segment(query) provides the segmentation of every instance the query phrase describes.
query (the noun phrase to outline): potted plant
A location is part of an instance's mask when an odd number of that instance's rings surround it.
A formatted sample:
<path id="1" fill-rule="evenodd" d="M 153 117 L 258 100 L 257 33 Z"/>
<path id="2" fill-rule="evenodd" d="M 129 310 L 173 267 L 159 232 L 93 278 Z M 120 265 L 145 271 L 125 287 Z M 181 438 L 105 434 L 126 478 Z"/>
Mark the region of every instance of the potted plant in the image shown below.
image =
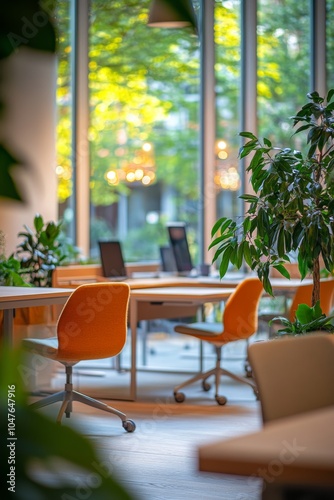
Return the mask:
<path id="1" fill-rule="evenodd" d="M 30 286 L 25 281 L 22 276 L 21 267 L 20 262 L 12 255 L 7 258 L 5 254 L 5 237 L 4 233 L 0 229 L 0 286 Z"/>
<path id="2" fill-rule="evenodd" d="M 318 300 L 314 306 L 309 306 L 305 304 L 299 304 L 296 311 L 294 321 L 290 321 L 286 318 L 281 316 L 275 317 L 268 323 L 270 325 L 277 320 L 281 322 L 284 328 L 278 330 L 277 335 L 300 335 L 317 331 L 334 333 L 334 325 L 332 321 L 334 319 L 334 315 L 326 316 L 322 311 Z"/>
<path id="3" fill-rule="evenodd" d="M 0 255 L 0 286 L 30 286 L 23 278 L 21 269 L 20 262 L 12 256 L 7 258 L 3 255 Z"/>
<path id="4" fill-rule="evenodd" d="M 23 238 L 22 242 L 17 246 L 17 249 L 13 257 L 20 262 L 20 272 L 31 286 L 44 287 L 52 287 L 52 271 L 64 260 L 66 256 L 63 252 L 62 245 L 59 240 L 60 236 L 62 221 L 58 222 L 44 222 L 42 215 L 36 214 L 33 222 L 34 230 L 24 224 L 25 231 L 20 232 L 18 236 Z M 21 308 L 16 311 L 15 323 L 18 325 L 54 324 L 52 306 L 34 306 L 36 307 Z"/>
<path id="5" fill-rule="evenodd" d="M 257 273 L 267 292 L 273 296 L 269 272 L 272 267 L 287 279 L 291 277 L 285 265 L 290 261 L 289 253 L 293 252 L 297 253 L 298 267 L 302 280 L 310 273 L 313 280 L 312 307 L 316 304 L 320 297 L 320 264 L 321 260 L 328 273 L 334 270 L 334 145 L 334 88 L 328 92 L 326 100 L 314 92 L 307 95 L 309 100 L 293 118 L 293 126 L 300 125 L 294 134 L 304 134 L 307 151 L 303 153 L 290 148 L 274 147 L 269 139 L 265 138 L 261 141 L 251 132 L 240 133 L 247 141 L 240 150 L 240 158 L 253 155 L 247 170 L 251 173 L 250 182 L 255 194 L 246 194 L 240 197 L 248 204 L 244 215 L 237 220 L 224 217 L 218 220 L 212 229 L 212 241 L 210 248 L 217 247 L 213 258 L 213 262 L 220 258 L 220 277 L 224 276 L 230 263 L 239 269 L 244 262 Z"/>
<path id="6" fill-rule="evenodd" d="M 29 278 L 29 282 L 34 286 L 42 287 L 40 286 L 52 287 L 52 272 L 66 257 L 62 250 L 62 245 L 60 241 L 60 237 L 62 221 L 56 223 L 52 221 L 45 223 L 42 216 L 38 214 L 33 218 L 34 230 L 30 229 L 27 225 L 24 225 L 26 231 L 19 232 L 18 236 L 24 239 L 17 247 L 15 255 L 20 260 L 22 270 Z"/>

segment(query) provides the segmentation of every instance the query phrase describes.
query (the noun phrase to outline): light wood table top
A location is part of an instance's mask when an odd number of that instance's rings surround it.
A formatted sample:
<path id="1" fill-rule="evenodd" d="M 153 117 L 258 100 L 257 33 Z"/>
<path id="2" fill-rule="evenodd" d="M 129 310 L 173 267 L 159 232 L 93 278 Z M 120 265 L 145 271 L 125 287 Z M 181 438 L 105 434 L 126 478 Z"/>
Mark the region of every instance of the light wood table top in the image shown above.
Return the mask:
<path id="1" fill-rule="evenodd" d="M 272 482 L 302 485 L 327 486 L 334 487 L 334 405 L 325 408 L 268 423 L 258 432 L 201 446 L 199 450 L 199 469 L 202 471 L 261 477 L 270 484 Z"/>
<path id="2" fill-rule="evenodd" d="M 14 310 L 18 308 L 38 306 L 60 304 L 64 304 L 74 289 L 58 288 L 26 287 L 4 286 L 0 286 L 0 310 L 4 311 L 3 325 L 2 330 L 4 340 L 10 344 L 13 338 L 13 318 Z"/>
<path id="3" fill-rule="evenodd" d="M 244 278 L 252 276 L 248 274 L 247 275 L 235 274 L 235 276 L 231 273 L 220 280 L 219 276 L 200 276 L 190 277 L 174 276 L 172 275 L 168 276 L 160 275 L 156 277 L 148 278 L 129 278 L 124 281 L 129 284 L 131 289 L 155 288 L 170 287 L 179 287 L 183 286 L 188 287 L 236 287 Z M 298 286 L 304 285 L 312 283 L 312 279 L 306 279 L 302 281 L 299 279 L 289 279 L 283 278 L 271 278 L 271 282 L 274 292 L 287 291 L 295 291 Z M 96 278 L 99 281 L 110 281 L 110 279 L 100 276 Z M 76 280 L 70 283 L 72 284 L 81 284 L 85 281 Z"/>
<path id="4" fill-rule="evenodd" d="M 179 286 L 169 286 L 171 287 L 133 289 L 131 292 L 131 300 L 136 300 L 155 301 L 153 300 L 164 301 L 183 302 L 185 301 L 193 303 L 197 302 L 202 304 L 211 300 L 216 301 L 222 300 L 230 295 L 233 290 L 231 287 L 213 287 L 209 286 L 205 287 Z"/>
<path id="5" fill-rule="evenodd" d="M 42 305 L 49 301 L 49 303 L 56 303 L 58 298 L 60 303 L 67 299 L 74 289 L 58 288 L 30 287 L 0 286 L 0 309 L 9 309 L 19 307 L 25 307 L 37 305 Z"/>

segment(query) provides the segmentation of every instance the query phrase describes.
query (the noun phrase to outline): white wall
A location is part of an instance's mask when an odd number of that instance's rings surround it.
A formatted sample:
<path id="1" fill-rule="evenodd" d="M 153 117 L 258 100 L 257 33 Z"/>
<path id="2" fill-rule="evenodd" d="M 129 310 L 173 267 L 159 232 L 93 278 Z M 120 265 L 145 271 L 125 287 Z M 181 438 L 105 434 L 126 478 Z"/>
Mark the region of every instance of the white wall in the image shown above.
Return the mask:
<path id="1" fill-rule="evenodd" d="M 5 109 L 0 121 L 0 141 L 11 151 L 14 156 L 23 160 L 21 165 L 15 168 L 15 178 L 25 197 L 25 203 L 0 198 L 0 229 L 5 232 L 6 244 L 6 255 L 12 253 L 20 240 L 17 235 L 23 228 L 23 223 L 32 226 L 34 215 L 39 212 L 46 221 L 57 220 L 57 181 L 55 171 L 55 137 L 56 111 L 55 100 L 56 78 L 56 57 L 51 54 L 24 48 L 1 63 L 1 72 L 2 78 L 0 94 L 1 100 L 5 102 Z"/>

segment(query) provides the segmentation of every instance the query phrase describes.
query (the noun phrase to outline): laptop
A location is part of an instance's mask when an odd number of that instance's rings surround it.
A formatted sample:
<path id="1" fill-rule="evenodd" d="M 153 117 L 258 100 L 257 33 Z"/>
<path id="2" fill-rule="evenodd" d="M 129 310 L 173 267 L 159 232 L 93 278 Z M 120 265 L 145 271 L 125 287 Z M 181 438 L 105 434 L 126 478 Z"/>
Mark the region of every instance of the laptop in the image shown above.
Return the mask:
<path id="1" fill-rule="evenodd" d="M 114 281 L 119 281 L 126 280 L 128 277 L 126 271 L 121 245 L 119 241 L 99 241 L 100 259 L 102 268 L 103 276 L 108 278 Z"/>

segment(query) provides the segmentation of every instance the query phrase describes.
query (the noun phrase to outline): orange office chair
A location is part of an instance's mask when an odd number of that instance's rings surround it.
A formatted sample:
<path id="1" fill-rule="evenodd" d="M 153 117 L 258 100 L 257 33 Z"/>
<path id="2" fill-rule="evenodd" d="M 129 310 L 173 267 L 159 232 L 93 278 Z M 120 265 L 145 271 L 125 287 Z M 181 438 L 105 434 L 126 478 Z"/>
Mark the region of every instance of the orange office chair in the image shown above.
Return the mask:
<path id="1" fill-rule="evenodd" d="M 57 337 L 42 339 L 23 339 L 23 346 L 32 353 L 41 355 L 60 362 L 65 366 L 66 376 L 66 381 L 64 390 L 32 404 L 33 408 L 39 408 L 62 400 L 61 407 L 57 417 L 57 422 L 60 423 L 64 412 L 68 419 L 72 411 L 72 402 L 76 401 L 117 415 L 122 421 L 123 428 L 128 432 L 133 432 L 136 427 L 133 421 L 127 419 L 125 414 L 97 400 L 73 390 L 72 379 L 72 370 L 74 365 L 83 360 L 101 359 L 118 355 L 125 345 L 127 334 L 127 314 L 130 289 L 126 283 L 93 283 L 80 286 L 73 291 L 63 308 L 57 323 Z"/>
<path id="2" fill-rule="evenodd" d="M 190 325 L 178 325 L 174 328 L 176 332 L 193 336 L 200 340 L 208 342 L 214 346 L 216 354 L 216 367 L 206 372 L 202 372 L 174 388 L 174 397 L 177 402 L 182 402 L 186 399 L 184 393 L 178 391 L 183 388 L 199 380 L 202 380 L 202 387 L 207 392 L 212 386 L 206 382 L 212 374 L 215 378 L 215 399 L 219 405 L 224 405 L 227 401 L 226 397 L 218 395 L 221 375 L 227 375 L 235 380 L 246 384 L 252 387 L 257 395 L 254 382 L 242 377 L 236 375 L 224 369 L 220 366 L 221 362 L 221 351 L 223 346 L 230 342 L 243 339 L 247 340 L 257 331 L 258 321 L 258 306 L 263 290 L 262 284 L 258 278 L 247 278 L 239 284 L 226 302 L 222 319 L 223 325 L 220 323 L 194 323 Z"/>

